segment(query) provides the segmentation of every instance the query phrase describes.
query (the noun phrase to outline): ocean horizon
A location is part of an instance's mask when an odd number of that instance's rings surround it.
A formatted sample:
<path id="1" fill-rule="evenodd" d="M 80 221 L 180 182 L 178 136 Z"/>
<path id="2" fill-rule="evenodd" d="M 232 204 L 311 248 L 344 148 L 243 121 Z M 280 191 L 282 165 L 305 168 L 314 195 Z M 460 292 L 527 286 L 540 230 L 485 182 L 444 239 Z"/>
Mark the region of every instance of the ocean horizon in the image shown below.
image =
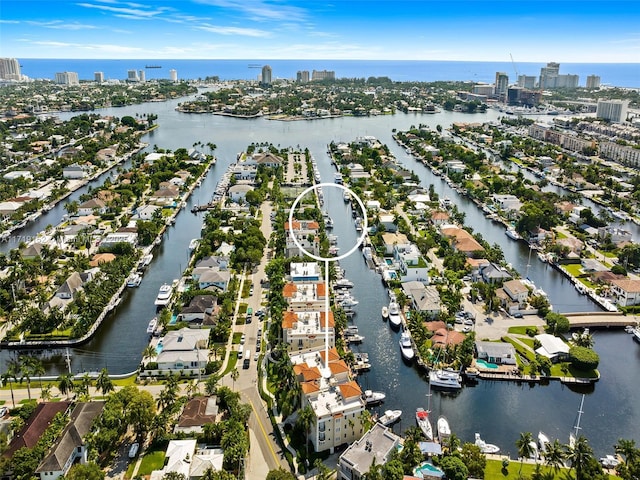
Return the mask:
<path id="1" fill-rule="evenodd" d="M 262 65 L 270 65 L 274 79 L 295 79 L 298 71 L 329 70 L 334 71 L 336 78 L 388 77 L 394 81 L 418 81 L 422 82 L 445 81 L 462 81 L 494 83 L 496 71 L 508 73 L 510 84 L 517 81 L 516 70 L 519 75 L 539 76 L 541 67 L 546 66 L 544 62 L 430 61 L 396 60 L 261 60 L 250 59 L 228 60 L 141 59 L 47 59 L 25 58 L 20 60 L 22 73 L 32 79 L 54 79 L 55 73 L 64 71 L 77 72 L 80 80 L 94 80 L 94 72 L 103 72 L 105 80 L 126 80 L 128 70 L 144 70 L 146 79 L 169 79 L 169 70 L 176 70 L 178 79 L 193 80 L 216 76 L 223 80 L 258 80 Z M 560 63 L 560 74 L 579 75 L 579 86 L 585 86 L 587 75 L 600 75 L 602 85 L 632 88 L 640 88 L 640 63 Z"/>

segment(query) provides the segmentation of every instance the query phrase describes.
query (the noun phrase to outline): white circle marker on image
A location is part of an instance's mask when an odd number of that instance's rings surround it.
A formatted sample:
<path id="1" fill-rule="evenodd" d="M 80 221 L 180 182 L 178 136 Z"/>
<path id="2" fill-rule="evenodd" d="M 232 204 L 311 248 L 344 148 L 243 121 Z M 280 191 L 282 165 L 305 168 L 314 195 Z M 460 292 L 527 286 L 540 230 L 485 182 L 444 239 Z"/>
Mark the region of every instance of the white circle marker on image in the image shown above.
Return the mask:
<path id="1" fill-rule="evenodd" d="M 294 243 L 304 254 L 318 261 L 339 261 L 351 255 L 363 242 L 366 236 L 368 228 L 366 209 L 361 199 L 350 189 L 343 185 L 332 183 L 320 183 L 312 186 L 303 191 L 294 201 L 290 210 L 288 220 Z M 293 229 L 293 214 L 299 202 L 310 192 L 319 187 L 337 187 L 349 193 L 356 200 L 360 207 L 362 212 L 363 224 L 362 233 L 352 248 L 347 252 L 339 256 L 333 257 L 323 257 L 310 253 L 299 243 L 297 238 Z"/>

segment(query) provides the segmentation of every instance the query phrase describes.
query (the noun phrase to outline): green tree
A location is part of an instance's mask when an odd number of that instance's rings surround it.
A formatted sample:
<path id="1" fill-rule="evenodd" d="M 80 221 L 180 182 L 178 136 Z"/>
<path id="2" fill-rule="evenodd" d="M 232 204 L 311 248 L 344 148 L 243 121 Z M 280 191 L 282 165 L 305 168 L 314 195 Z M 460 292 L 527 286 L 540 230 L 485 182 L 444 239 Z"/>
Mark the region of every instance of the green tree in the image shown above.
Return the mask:
<path id="1" fill-rule="evenodd" d="M 107 395 L 110 392 L 114 390 L 114 386 L 109 376 L 107 369 L 103 368 L 100 373 L 96 380 L 96 388 L 101 391 L 103 395 Z"/>
<path id="2" fill-rule="evenodd" d="M 105 474 L 95 462 L 89 462 L 85 464 L 77 464 L 71 467 L 71 468 L 67 473 L 64 478 L 67 480 L 102 480 L 105 478 Z"/>
<path id="3" fill-rule="evenodd" d="M 281 467 L 277 470 L 270 470 L 266 476 L 266 480 L 296 480 L 296 476 L 292 473 L 283 469 Z"/>
<path id="4" fill-rule="evenodd" d="M 69 394 L 73 392 L 75 387 L 75 384 L 73 380 L 73 375 L 70 373 L 66 373 L 59 376 L 57 380 L 58 380 L 58 388 L 61 394 L 66 395 L 69 399 Z"/>
<path id="5" fill-rule="evenodd" d="M 565 454 L 564 446 L 560 442 L 557 438 L 551 443 L 547 443 L 544 455 L 546 465 L 553 468 L 556 473 L 564 466 Z"/>
<path id="6" fill-rule="evenodd" d="M 310 405 L 306 405 L 303 409 L 298 412 L 298 417 L 296 421 L 296 427 L 300 429 L 304 434 L 307 457 L 308 458 L 309 431 L 315 420 L 315 413 Z"/>
<path id="7" fill-rule="evenodd" d="M 475 478 L 484 478 L 484 471 L 486 467 L 486 456 L 483 454 L 478 446 L 472 443 L 463 443 L 460 455 L 461 458 L 468 470 L 469 475 Z"/>
<path id="8" fill-rule="evenodd" d="M 519 438 L 516 442 L 516 446 L 518 450 L 518 455 L 521 461 L 520 466 L 519 472 L 519 476 L 521 476 L 522 465 L 525 458 L 529 458 L 533 456 L 535 452 L 534 448 L 533 437 L 530 432 L 521 432 Z"/>
<path id="9" fill-rule="evenodd" d="M 576 473 L 576 480 L 586 480 L 587 477 L 583 476 L 583 472 L 590 458 L 592 457 L 593 451 L 588 443 L 588 440 L 582 435 L 576 439 L 574 446 L 569 448 L 566 458 L 570 463 L 572 469 L 574 469 Z"/>
<path id="10" fill-rule="evenodd" d="M 443 458 L 439 465 L 445 474 L 447 479 L 452 480 L 465 480 L 469 477 L 469 472 L 462 459 L 456 456 L 448 456 Z"/>

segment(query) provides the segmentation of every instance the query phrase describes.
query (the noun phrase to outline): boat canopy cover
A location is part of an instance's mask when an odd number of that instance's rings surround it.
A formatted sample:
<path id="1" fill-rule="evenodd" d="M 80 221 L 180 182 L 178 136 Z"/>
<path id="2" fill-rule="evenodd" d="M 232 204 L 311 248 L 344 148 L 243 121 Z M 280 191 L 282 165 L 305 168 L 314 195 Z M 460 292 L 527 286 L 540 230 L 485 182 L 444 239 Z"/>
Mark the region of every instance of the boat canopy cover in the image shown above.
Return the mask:
<path id="1" fill-rule="evenodd" d="M 435 442 L 419 442 L 419 447 L 423 455 L 442 455 L 442 449 L 440 444 Z"/>

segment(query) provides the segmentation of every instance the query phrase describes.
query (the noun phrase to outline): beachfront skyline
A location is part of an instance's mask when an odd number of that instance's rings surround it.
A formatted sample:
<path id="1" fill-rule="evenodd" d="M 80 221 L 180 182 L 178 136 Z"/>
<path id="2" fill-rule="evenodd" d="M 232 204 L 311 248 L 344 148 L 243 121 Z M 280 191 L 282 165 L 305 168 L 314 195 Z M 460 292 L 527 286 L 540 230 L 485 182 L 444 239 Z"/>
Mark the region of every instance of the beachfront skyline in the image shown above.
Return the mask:
<path id="1" fill-rule="evenodd" d="M 637 63 L 640 58 L 640 4 L 634 0 L 596 1 L 511 1 L 501 0 L 488 4 L 472 1 L 427 0 L 399 1 L 375 0 L 363 1 L 339 0 L 329 3 L 301 0 L 152 0 L 144 2 L 113 0 L 3 0 L 0 15 L 0 56 L 22 58 L 133 59 L 315 59 L 509 61 L 511 54 L 516 62 L 588 62 Z"/>

